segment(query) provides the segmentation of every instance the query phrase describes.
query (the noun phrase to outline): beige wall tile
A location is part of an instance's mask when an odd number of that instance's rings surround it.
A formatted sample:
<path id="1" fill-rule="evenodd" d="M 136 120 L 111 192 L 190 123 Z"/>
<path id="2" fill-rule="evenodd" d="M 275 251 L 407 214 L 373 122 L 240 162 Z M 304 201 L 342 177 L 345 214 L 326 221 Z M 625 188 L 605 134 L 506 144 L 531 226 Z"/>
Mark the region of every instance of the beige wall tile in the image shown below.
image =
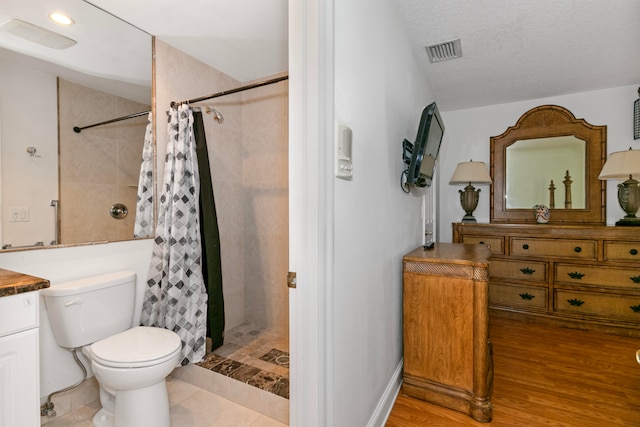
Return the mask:
<path id="1" fill-rule="evenodd" d="M 149 106 L 81 86 L 59 78 L 60 109 L 59 114 L 60 138 L 59 144 L 60 156 L 60 241 L 65 244 L 95 241 L 120 240 L 133 238 L 138 178 L 147 119 L 142 117 L 87 129 L 78 134 L 73 131 L 74 126 L 81 127 L 151 109 Z M 124 220 L 113 219 L 109 214 L 109 208 L 115 203 L 124 203 L 130 212 Z"/>

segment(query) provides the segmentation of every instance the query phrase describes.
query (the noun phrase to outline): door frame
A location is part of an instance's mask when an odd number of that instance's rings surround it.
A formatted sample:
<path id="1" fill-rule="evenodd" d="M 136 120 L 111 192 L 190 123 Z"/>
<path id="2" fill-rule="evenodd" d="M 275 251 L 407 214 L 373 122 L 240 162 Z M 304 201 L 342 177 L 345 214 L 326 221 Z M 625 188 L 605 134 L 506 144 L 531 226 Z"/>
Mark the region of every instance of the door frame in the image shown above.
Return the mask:
<path id="1" fill-rule="evenodd" d="M 290 365 L 290 425 L 294 427 L 328 427 L 332 425 L 331 415 L 332 353 L 331 301 L 333 277 L 333 184 L 332 173 L 334 102 L 333 44 L 333 0 L 289 0 L 289 270 L 297 273 L 296 288 L 289 289 Z"/>

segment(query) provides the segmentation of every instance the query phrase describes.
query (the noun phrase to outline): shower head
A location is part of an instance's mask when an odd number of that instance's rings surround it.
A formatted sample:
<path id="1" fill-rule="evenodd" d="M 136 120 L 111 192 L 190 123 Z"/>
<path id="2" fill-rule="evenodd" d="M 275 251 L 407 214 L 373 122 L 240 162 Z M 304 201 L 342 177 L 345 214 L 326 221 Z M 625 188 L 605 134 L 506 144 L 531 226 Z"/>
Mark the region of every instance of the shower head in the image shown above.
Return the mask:
<path id="1" fill-rule="evenodd" d="M 224 122 L 224 118 L 220 112 L 214 108 L 212 107 L 207 106 L 206 109 L 206 113 L 209 114 L 213 114 L 213 118 L 220 123 L 222 123 Z"/>

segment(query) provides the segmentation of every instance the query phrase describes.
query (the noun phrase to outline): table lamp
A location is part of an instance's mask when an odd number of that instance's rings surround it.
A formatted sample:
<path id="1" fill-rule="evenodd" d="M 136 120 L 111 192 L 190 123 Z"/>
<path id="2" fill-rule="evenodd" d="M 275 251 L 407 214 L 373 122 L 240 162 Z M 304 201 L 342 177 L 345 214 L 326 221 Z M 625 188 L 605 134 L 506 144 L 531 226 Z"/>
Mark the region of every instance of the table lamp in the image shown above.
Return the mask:
<path id="1" fill-rule="evenodd" d="M 618 185 L 618 200 L 621 207 L 626 213 L 625 217 L 616 222 L 615 226 L 640 226 L 640 218 L 636 217 L 636 214 L 640 208 L 640 191 L 639 182 L 633 176 L 640 176 L 640 150 L 632 150 L 630 147 L 629 150 L 611 153 L 608 157 L 598 177 L 601 180 L 613 180 L 624 181 Z"/>
<path id="2" fill-rule="evenodd" d="M 467 184 L 464 190 L 459 190 L 461 205 L 466 214 L 462 220 L 463 223 L 468 222 L 473 223 L 477 222 L 473 215 L 478 203 L 480 189 L 475 189 L 472 184 L 481 185 L 491 184 L 492 181 L 484 162 L 474 162 L 471 160 L 468 162 L 463 162 L 458 164 L 450 181 L 450 185 L 463 185 Z"/>

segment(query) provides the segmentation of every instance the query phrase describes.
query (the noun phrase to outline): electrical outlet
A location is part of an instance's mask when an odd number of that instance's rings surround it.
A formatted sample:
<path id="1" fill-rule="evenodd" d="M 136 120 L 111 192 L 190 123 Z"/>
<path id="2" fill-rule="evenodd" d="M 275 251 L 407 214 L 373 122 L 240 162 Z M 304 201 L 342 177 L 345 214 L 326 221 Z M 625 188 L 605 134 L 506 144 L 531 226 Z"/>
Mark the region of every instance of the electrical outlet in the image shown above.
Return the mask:
<path id="1" fill-rule="evenodd" d="M 29 222 L 29 207 L 13 207 L 9 209 L 9 222 Z"/>

